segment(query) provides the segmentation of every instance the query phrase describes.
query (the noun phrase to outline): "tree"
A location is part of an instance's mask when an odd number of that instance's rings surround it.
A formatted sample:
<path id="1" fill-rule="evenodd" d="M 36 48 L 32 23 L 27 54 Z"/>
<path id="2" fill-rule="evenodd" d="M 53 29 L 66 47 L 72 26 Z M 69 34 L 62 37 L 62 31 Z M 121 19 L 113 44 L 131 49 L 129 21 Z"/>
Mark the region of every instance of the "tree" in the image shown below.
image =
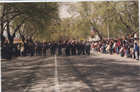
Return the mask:
<path id="1" fill-rule="evenodd" d="M 50 2 L 43 2 L 41 3 L 7 3 L 1 4 L 1 5 L 3 12 L 3 13 L 0 18 L 1 20 L 1 33 L 3 32 L 5 27 L 2 25 L 6 25 L 7 27 L 6 31 L 7 29 L 8 38 L 11 44 L 12 42 L 13 44 L 13 40 L 15 36 L 15 34 L 25 22 L 30 22 L 32 24 L 37 23 L 35 24 L 40 23 L 46 23 L 42 25 L 45 26 L 51 22 L 52 22 L 52 20 L 58 17 L 59 10 L 58 7 L 59 7 L 58 3 L 52 2 L 48 3 Z M 10 26 L 15 24 L 15 20 L 19 20 L 18 23 L 19 24 L 13 27 L 16 28 L 12 30 L 13 32 L 12 36 L 11 33 L 10 35 L 11 30 Z"/>
<path id="2" fill-rule="evenodd" d="M 132 35 L 137 32 L 138 32 L 139 27 L 138 24 L 138 1 L 106 1 L 102 2 L 98 1 L 93 1 L 95 2 L 85 2 L 71 3 L 71 5 L 69 9 L 69 11 L 71 14 L 75 14 L 76 11 L 79 15 L 78 17 L 80 17 L 86 20 L 90 23 L 91 27 L 93 27 L 94 28 L 96 33 L 99 35 L 100 39 L 104 36 L 105 37 L 108 26 L 109 26 L 110 31 L 110 35 L 113 37 L 122 36 L 127 36 Z"/>

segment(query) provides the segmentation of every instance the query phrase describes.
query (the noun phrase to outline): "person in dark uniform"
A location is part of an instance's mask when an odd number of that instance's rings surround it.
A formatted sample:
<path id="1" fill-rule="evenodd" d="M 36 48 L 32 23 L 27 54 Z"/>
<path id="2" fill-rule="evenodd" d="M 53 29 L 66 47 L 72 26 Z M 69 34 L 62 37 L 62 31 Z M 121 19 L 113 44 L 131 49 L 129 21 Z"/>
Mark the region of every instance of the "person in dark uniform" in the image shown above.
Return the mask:
<path id="1" fill-rule="evenodd" d="M 35 44 L 35 49 L 36 55 L 37 57 L 39 50 L 38 52 L 39 46 L 37 42 Z"/>
<path id="2" fill-rule="evenodd" d="M 76 46 L 74 42 L 73 42 L 71 46 L 71 50 L 73 56 L 74 55 L 76 54 Z"/>
<path id="3" fill-rule="evenodd" d="M 46 55 L 46 43 L 43 42 L 42 47 L 43 55 Z"/>
<path id="4" fill-rule="evenodd" d="M 58 55 L 61 55 L 61 46 L 62 48 L 60 40 L 57 44 L 58 50 Z"/>
<path id="5" fill-rule="evenodd" d="M 66 50 L 65 48 L 65 53 L 68 57 L 70 54 L 70 50 L 71 46 L 70 42 L 66 42 L 66 47 L 65 45 Z"/>
<path id="6" fill-rule="evenodd" d="M 51 56 L 55 54 L 55 45 L 52 41 L 50 45 Z"/>
<path id="7" fill-rule="evenodd" d="M 13 48 L 11 44 L 7 44 L 6 48 L 7 52 L 7 61 L 10 60 L 11 62 L 12 54 L 12 50 Z"/>
<path id="8" fill-rule="evenodd" d="M 14 43 L 13 47 L 12 52 L 14 56 L 14 58 L 18 56 L 17 53 L 17 47 Z"/>
<path id="9" fill-rule="evenodd" d="M 77 47 L 78 55 L 82 54 L 81 53 L 82 47 L 82 44 L 79 42 L 77 43 Z"/>
<path id="10" fill-rule="evenodd" d="M 57 42 L 54 42 L 55 48 L 54 52 L 55 51 L 56 53 L 57 49 Z"/>
<path id="11" fill-rule="evenodd" d="M 86 43 L 86 54 L 88 54 L 89 56 L 90 52 L 90 44 L 88 40 Z"/>
<path id="12" fill-rule="evenodd" d="M 38 50 L 38 54 L 41 55 L 42 55 L 42 52 L 41 43 L 39 43 Z"/>
<path id="13" fill-rule="evenodd" d="M 1 51 L 2 57 L 2 58 L 7 59 L 7 49 L 6 48 L 7 44 L 4 44 Z"/>
<path id="14" fill-rule="evenodd" d="M 33 43 L 30 42 L 29 44 L 29 48 L 30 56 L 34 56 L 34 47 Z"/>
<path id="15" fill-rule="evenodd" d="M 24 49 L 25 47 L 23 55 L 26 56 L 27 56 L 27 50 L 29 53 L 29 46 L 25 41 L 24 44 Z"/>
<path id="16" fill-rule="evenodd" d="M 85 53 L 85 43 L 83 42 L 81 42 L 81 51 L 83 52 L 83 56 Z"/>

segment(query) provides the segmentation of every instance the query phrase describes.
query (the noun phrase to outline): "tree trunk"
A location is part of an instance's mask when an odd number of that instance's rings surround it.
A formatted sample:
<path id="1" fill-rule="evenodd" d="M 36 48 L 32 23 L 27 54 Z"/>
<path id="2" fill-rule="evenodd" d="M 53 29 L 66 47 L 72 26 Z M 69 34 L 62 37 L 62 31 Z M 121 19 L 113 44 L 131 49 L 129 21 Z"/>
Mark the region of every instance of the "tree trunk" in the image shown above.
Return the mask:
<path id="1" fill-rule="evenodd" d="M 13 38 L 10 34 L 9 21 L 8 19 L 7 21 L 7 32 L 9 43 L 13 45 Z"/>
<path id="2" fill-rule="evenodd" d="M 3 19 L 5 10 L 5 6 L 4 5 L 3 10 L 1 20 L 1 46 L 2 48 L 5 41 L 5 37 L 3 36 L 4 28 Z"/>
<path id="3" fill-rule="evenodd" d="M 4 30 L 3 25 L 1 22 L 1 47 L 2 47 L 5 41 L 5 37 L 3 35 Z"/>
<path id="4" fill-rule="evenodd" d="M 1 34 L 1 47 L 2 47 L 5 41 L 5 36 L 4 38 L 3 34 Z"/>
<path id="5" fill-rule="evenodd" d="M 132 32 L 132 37 L 134 37 L 134 34 L 139 31 L 139 26 L 136 31 L 133 33 Z"/>

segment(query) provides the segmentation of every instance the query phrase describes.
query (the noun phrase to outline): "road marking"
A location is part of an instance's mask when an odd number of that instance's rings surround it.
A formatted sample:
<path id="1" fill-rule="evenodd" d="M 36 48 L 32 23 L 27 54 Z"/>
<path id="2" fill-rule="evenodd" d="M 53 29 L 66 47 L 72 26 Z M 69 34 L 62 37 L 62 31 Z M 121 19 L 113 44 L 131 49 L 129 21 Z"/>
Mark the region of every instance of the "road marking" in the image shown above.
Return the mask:
<path id="1" fill-rule="evenodd" d="M 58 77 L 57 66 L 57 62 L 56 53 L 55 55 L 55 92 L 60 92 L 59 88 Z"/>

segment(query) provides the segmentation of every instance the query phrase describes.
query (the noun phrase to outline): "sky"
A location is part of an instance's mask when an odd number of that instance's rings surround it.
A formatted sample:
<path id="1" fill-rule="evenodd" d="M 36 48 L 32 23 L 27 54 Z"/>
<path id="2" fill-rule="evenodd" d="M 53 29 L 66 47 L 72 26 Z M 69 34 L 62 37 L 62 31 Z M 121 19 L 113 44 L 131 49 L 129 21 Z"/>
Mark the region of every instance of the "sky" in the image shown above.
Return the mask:
<path id="1" fill-rule="evenodd" d="M 62 6 L 61 11 L 60 9 L 61 13 L 60 11 L 60 17 L 62 18 L 71 17 L 72 15 L 67 12 L 67 7 L 66 6 Z"/>

